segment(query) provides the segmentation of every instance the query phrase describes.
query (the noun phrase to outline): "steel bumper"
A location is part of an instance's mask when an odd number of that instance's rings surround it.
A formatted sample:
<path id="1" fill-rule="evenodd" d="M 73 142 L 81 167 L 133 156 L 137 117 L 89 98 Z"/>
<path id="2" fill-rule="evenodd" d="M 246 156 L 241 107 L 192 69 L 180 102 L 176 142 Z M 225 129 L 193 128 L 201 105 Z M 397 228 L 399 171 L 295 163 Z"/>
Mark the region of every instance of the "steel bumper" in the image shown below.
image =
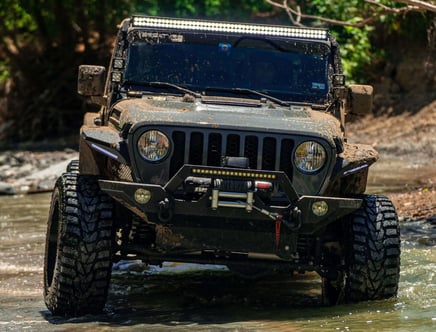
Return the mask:
<path id="1" fill-rule="evenodd" d="M 362 199 L 315 196 L 299 196 L 295 191 L 290 181 L 284 172 L 248 170 L 244 169 L 184 165 L 174 177 L 164 186 L 149 184 L 103 180 L 99 181 L 101 189 L 123 205 L 142 218 L 148 220 L 151 215 L 155 216 L 152 221 L 163 224 L 171 224 L 177 226 L 178 219 L 202 217 L 206 223 L 208 218 L 232 220 L 239 220 L 273 222 L 281 222 L 289 229 L 300 234 L 314 234 L 330 223 L 352 212 L 361 207 Z M 278 206 L 267 206 L 257 196 L 256 189 L 242 191 L 222 191 L 213 186 L 217 179 L 225 181 L 245 181 L 254 183 L 258 181 L 267 181 L 278 185 L 287 197 L 289 204 Z M 185 199 L 176 194 L 182 188 L 186 179 L 193 176 L 204 180 L 210 187 L 197 199 Z"/>

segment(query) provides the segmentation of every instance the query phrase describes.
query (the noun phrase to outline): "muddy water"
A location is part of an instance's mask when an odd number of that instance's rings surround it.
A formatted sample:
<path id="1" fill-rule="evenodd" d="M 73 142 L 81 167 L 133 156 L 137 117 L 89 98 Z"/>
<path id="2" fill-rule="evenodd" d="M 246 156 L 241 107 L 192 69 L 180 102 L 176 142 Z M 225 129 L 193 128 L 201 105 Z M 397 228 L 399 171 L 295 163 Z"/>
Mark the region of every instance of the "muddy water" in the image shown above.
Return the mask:
<path id="1" fill-rule="evenodd" d="M 402 191 L 419 186 L 428 185 L 429 179 L 436 178 L 436 167 L 435 163 L 414 163 L 410 160 L 406 160 L 399 158 L 382 158 L 373 165 L 371 166 L 367 185 L 367 191 L 373 193 L 385 193 Z"/>
<path id="2" fill-rule="evenodd" d="M 99 331 L 141 331 L 145 330 L 158 331 L 314 331 L 436 331 L 436 246 L 427 246 L 419 243 L 419 237 L 436 231 L 423 222 L 417 221 L 403 225 L 403 236 L 402 268 L 398 299 L 332 307 L 323 307 L 320 302 L 320 279 L 314 274 L 299 276 L 266 278 L 256 282 L 239 278 L 220 266 L 177 265 L 168 263 L 162 269 L 146 267 L 139 262 L 115 265 L 106 312 L 100 315 L 69 319 L 53 317 L 45 307 L 42 297 L 43 256 L 46 221 L 50 197 L 49 193 L 24 196 L 0 197 L 0 331 L 74 331 L 80 329 Z"/>

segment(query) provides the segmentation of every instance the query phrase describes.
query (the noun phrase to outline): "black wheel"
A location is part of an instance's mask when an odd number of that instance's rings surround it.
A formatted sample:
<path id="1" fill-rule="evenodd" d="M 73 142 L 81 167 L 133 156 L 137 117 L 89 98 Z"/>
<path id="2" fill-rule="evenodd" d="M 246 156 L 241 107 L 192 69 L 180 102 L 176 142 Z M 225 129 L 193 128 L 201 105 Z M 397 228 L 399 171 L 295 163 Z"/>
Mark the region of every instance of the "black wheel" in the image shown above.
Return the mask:
<path id="1" fill-rule="evenodd" d="M 323 277 L 323 298 L 325 303 L 334 304 L 386 299 L 397 295 L 400 272 L 400 236 L 397 213 L 392 203 L 386 196 L 369 195 L 364 197 L 363 206 L 350 215 L 345 225 L 342 262 L 345 268 L 339 269 L 329 276 Z"/>
<path id="2" fill-rule="evenodd" d="M 44 298 L 48 309 L 55 315 L 71 315 L 75 316 L 100 312 L 105 305 L 111 273 L 113 236 L 112 225 L 112 201 L 110 197 L 100 190 L 96 177 L 71 173 L 65 173 L 57 180 L 52 198 L 48 222 L 44 266 Z"/>
<path id="3" fill-rule="evenodd" d="M 69 173 L 79 173 L 79 160 L 71 160 L 69 164 L 67 165 L 66 172 Z"/>

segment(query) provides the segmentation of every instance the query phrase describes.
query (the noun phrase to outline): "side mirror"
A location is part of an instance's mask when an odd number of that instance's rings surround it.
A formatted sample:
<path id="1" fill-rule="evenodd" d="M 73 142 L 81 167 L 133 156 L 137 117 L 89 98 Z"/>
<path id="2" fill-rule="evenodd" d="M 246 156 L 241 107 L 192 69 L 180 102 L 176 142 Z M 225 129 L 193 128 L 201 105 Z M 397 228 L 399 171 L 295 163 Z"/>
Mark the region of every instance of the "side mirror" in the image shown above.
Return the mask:
<path id="1" fill-rule="evenodd" d="M 104 92 L 105 85 L 106 71 L 105 67 L 101 66 L 89 65 L 80 65 L 78 73 L 77 90 L 79 95 L 90 97 L 99 97 L 103 96 Z"/>
<path id="2" fill-rule="evenodd" d="M 373 87 L 369 85 L 351 85 L 347 88 L 349 88 L 348 99 L 349 105 L 349 112 L 352 115 L 365 115 L 371 113 L 372 109 L 373 97 Z"/>

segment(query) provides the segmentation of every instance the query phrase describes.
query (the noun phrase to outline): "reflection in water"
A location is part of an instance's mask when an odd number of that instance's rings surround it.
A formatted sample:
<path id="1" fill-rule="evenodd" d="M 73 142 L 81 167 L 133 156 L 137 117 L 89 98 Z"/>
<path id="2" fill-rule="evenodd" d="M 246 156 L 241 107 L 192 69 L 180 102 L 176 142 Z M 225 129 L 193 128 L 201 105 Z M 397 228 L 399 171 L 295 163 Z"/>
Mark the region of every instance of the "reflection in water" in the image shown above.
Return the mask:
<path id="1" fill-rule="evenodd" d="M 322 307 L 320 299 L 320 281 L 316 274 L 266 277 L 257 281 L 243 279 L 222 267 L 179 264 L 167 263 L 164 269 L 151 268 L 139 262 L 122 263 L 114 266 L 112 282 L 106 312 L 101 315 L 67 319 L 59 317 L 53 317 L 45 307 L 42 297 L 42 270 L 46 223 L 50 194 L 35 195 L 0 198 L 0 330 L 17 331 L 27 330 L 46 331 L 66 331 L 80 329 L 134 331 L 150 330 L 157 331 L 191 330 L 198 331 L 321 331 L 428 331 L 436 329 L 436 247 L 419 244 L 419 236 L 434 231 L 434 228 L 424 228 L 418 223 L 404 225 L 401 280 L 398 299 L 329 307 Z"/>

